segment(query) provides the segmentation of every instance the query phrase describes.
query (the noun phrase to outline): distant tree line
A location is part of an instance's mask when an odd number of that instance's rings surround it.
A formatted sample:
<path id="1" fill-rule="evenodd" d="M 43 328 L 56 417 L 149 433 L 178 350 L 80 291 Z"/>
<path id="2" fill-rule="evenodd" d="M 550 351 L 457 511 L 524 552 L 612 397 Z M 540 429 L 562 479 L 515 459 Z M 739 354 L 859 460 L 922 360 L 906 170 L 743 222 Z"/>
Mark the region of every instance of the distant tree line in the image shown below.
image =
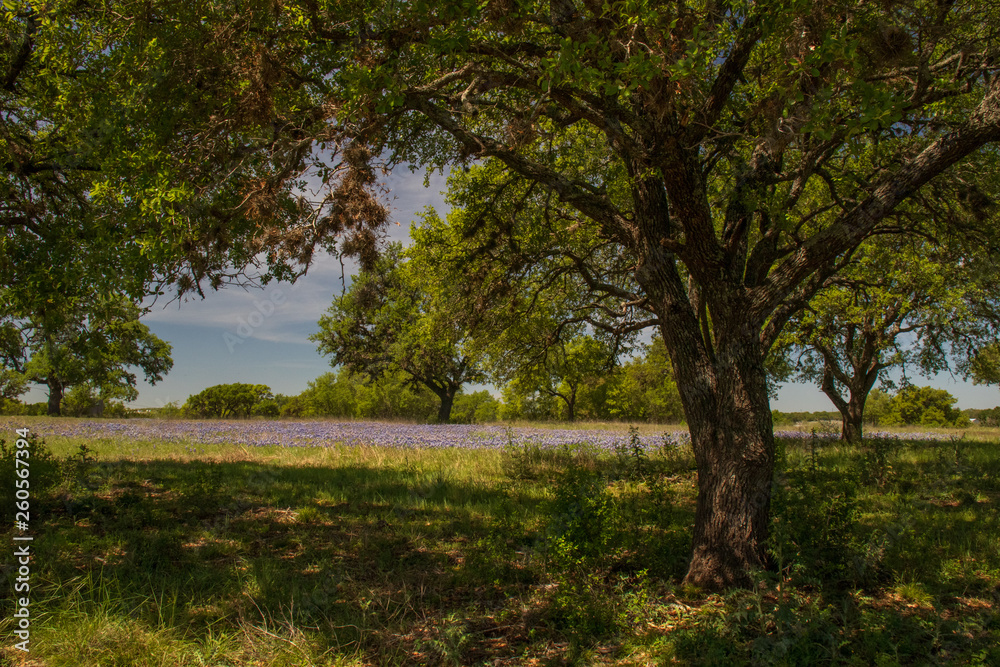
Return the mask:
<path id="1" fill-rule="evenodd" d="M 341 369 L 318 377 L 299 395 L 274 394 L 268 385 L 236 383 L 215 385 L 189 397 L 183 405 L 171 404 L 159 409 L 131 410 L 117 402 L 105 403 L 103 417 L 155 416 L 171 418 L 307 419 L 316 418 L 346 419 L 399 420 L 427 423 L 437 421 L 439 398 L 427 388 L 415 387 L 399 374 L 386 376 L 377 381 Z M 655 338 L 643 357 L 637 357 L 603 375 L 586 377 L 577 390 L 576 418 L 589 420 L 658 423 L 683 423 L 673 378 L 656 375 L 664 368 L 655 358 L 664 348 Z M 981 426 L 1000 426 L 1000 408 L 959 410 L 954 397 L 947 391 L 928 387 L 906 386 L 893 395 L 874 389 L 866 406 L 865 425 L 876 428 L 900 426 L 969 427 L 973 419 Z M 519 420 L 542 421 L 566 420 L 567 406 L 559 398 L 536 387 L 513 383 L 503 388 L 501 401 L 485 390 L 457 393 L 451 414 L 451 423 L 488 423 Z M 840 419 L 839 411 L 785 412 L 774 410 L 772 416 L 776 428 L 806 422 L 834 422 Z M 78 417 L 94 416 L 92 409 L 96 394 L 82 385 L 71 390 L 64 399 L 64 415 Z M 0 406 L 0 415 L 46 415 L 47 402 L 27 404 L 7 399 Z"/>

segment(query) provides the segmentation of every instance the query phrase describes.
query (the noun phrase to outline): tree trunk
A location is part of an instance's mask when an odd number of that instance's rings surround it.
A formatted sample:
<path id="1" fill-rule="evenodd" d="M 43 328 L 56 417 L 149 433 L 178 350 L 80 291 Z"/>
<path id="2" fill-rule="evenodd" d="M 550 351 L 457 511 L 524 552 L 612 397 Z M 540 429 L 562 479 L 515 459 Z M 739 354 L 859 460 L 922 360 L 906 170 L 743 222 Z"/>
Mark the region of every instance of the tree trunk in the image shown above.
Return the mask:
<path id="1" fill-rule="evenodd" d="M 864 409 L 867 396 L 867 393 L 859 393 L 852 392 L 847 407 L 847 411 L 842 413 L 842 430 L 841 439 L 849 443 L 854 444 L 861 443 L 863 436 L 863 429 Z"/>
<path id="2" fill-rule="evenodd" d="M 47 414 L 50 416 L 59 416 L 61 413 L 61 403 L 63 396 L 64 386 L 59 380 L 50 380 L 47 382 L 49 389 Z"/>
<path id="3" fill-rule="evenodd" d="M 564 398 L 567 408 L 567 421 L 571 423 L 575 421 L 575 403 L 577 392 L 577 387 L 572 387 L 568 395 Z"/>
<path id="4" fill-rule="evenodd" d="M 756 359 L 752 343 L 748 343 L 742 351 L 735 347 L 728 351 L 726 360 L 717 358 L 713 375 L 714 393 L 710 396 L 689 397 L 684 402 L 698 469 L 698 494 L 693 541 L 692 560 L 684 582 L 711 590 L 751 585 L 751 572 L 769 568 L 770 560 L 766 547 L 770 518 L 770 504 L 774 465 L 773 429 L 762 360 Z M 684 377 L 678 377 L 679 383 L 689 384 Z"/>
<path id="5" fill-rule="evenodd" d="M 684 581 L 709 591 L 752 585 L 752 572 L 768 569 L 772 563 L 767 549 L 774 464 L 774 439 L 764 363 L 765 350 L 760 340 L 763 323 L 750 317 L 751 307 L 739 292 L 703 289 L 712 299 L 707 309 L 700 308 L 701 290 L 689 290 L 664 251 L 652 245 L 646 262 L 637 267 L 636 276 L 663 322 L 660 330 L 670 357 L 689 429 L 698 471 L 698 491 L 691 562 Z"/>
<path id="6" fill-rule="evenodd" d="M 860 376 L 856 372 L 854 376 L 849 377 L 841 373 L 842 382 L 846 383 L 849 399 L 845 400 L 834 384 L 835 375 L 839 370 L 831 368 L 831 364 L 827 362 L 821 384 L 822 391 L 828 396 L 842 416 L 842 430 L 841 439 L 852 444 L 860 443 L 863 437 L 863 428 L 864 410 L 867 398 L 878 377 L 880 366 L 869 364 L 870 368 L 865 376 Z"/>
<path id="7" fill-rule="evenodd" d="M 441 424 L 445 424 L 449 423 L 454 401 L 454 391 L 446 391 L 439 394 L 438 395 L 441 401 L 437 417 L 437 423 Z"/>

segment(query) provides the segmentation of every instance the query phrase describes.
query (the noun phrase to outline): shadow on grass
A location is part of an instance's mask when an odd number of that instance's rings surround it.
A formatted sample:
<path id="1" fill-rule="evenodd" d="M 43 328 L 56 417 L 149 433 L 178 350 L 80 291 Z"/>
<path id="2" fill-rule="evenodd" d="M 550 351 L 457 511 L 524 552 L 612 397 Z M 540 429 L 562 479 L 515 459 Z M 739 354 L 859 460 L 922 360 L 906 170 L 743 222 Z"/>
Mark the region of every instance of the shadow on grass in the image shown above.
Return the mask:
<path id="1" fill-rule="evenodd" d="M 776 488 L 772 545 L 780 569 L 762 575 L 760 588 L 719 597 L 683 589 L 679 584 L 690 549 L 693 481 L 687 462 L 674 453 L 655 458 L 530 450 L 506 458 L 502 475 L 478 478 L 459 467 L 444 470 L 417 464 L 270 465 L 246 461 L 110 461 L 94 464 L 84 478 L 33 499 L 34 527 L 33 596 L 39 627 L 39 652 L 48 665 L 161 664 L 156 652 L 175 652 L 177 665 L 432 664 L 589 664 L 601 662 L 708 664 L 919 664 L 926 661 L 990 664 L 1000 635 L 1000 527 L 997 523 L 999 453 L 987 443 L 955 452 L 944 446 L 902 446 L 890 452 L 790 445 Z M 0 596 L 8 608 L 13 586 L 8 582 Z"/>
<path id="2" fill-rule="evenodd" d="M 36 530 L 34 574 L 48 598 L 38 609 L 55 623 L 74 614 L 116 616 L 152 627 L 169 627 L 180 636 L 193 638 L 245 625 L 288 637 L 306 631 L 314 653 L 334 652 L 380 662 L 421 662 L 420 656 L 448 654 L 448 643 L 439 637 L 442 620 L 463 617 L 470 608 L 495 606 L 506 593 L 525 594 L 535 578 L 516 562 L 509 563 L 508 580 L 498 582 L 496 568 L 473 568 L 466 558 L 488 534 L 491 516 L 516 510 L 522 534 L 508 536 L 520 547 L 532 541 L 525 531 L 536 518 L 540 499 L 515 487 L 453 479 L 442 473 L 358 465 L 334 467 L 287 467 L 255 463 L 151 460 L 139 463 L 113 462 L 95 465 L 84 487 L 35 501 Z M 500 633 L 512 651 L 523 637 L 508 630 Z M 468 657 L 470 639 L 456 642 Z M 9 597 L 13 586 L 7 585 L 1 595 Z M 500 590 L 512 582 L 517 590 Z"/>

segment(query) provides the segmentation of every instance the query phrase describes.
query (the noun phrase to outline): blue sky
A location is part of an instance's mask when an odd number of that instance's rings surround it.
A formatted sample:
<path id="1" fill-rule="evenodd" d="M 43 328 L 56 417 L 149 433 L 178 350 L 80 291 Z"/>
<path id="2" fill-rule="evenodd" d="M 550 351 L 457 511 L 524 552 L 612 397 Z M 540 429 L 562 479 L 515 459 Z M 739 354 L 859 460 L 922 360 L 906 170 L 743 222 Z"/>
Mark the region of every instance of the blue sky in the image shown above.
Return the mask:
<path id="1" fill-rule="evenodd" d="M 156 335 L 172 344 L 174 367 L 163 381 L 153 386 L 139 379 L 139 399 L 132 404 L 137 407 L 159 407 L 171 402 L 183 403 L 188 396 L 214 384 L 241 382 L 267 384 L 274 392 L 292 395 L 302 392 L 310 381 L 331 370 L 328 359 L 320 355 L 308 337 L 318 330 L 317 322 L 341 288 L 341 267 L 335 259 L 325 255 L 316 261 L 309 273 L 295 284 L 273 284 L 263 289 L 227 288 L 200 298 L 156 306 L 143 320 Z M 429 187 L 424 188 L 424 173 L 399 169 L 387 178 L 393 217 L 390 239 L 407 242 L 410 225 L 428 204 L 444 216 L 447 210 L 442 192 L 447 188 L 444 175 L 432 174 Z M 959 408 L 988 408 L 1000 404 L 1000 391 L 997 387 L 975 386 L 944 374 L 930 379 L 914 378 L 914 382 L 944 388 L 957 397 Z M 787 383 L 771 406 L 784 411 L 834 410 L 829 400 L 814 385 Z M 22 399 L 30 402 L 45 401 L 45 388 L 35 388 Z"/>

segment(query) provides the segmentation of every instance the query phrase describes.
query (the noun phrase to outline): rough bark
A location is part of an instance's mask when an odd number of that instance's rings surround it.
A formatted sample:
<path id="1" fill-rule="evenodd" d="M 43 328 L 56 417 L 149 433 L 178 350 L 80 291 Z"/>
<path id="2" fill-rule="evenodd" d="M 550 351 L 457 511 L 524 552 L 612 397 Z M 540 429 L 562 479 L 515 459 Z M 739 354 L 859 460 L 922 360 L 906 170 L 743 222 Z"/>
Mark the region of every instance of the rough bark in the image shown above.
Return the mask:
<path id="1" fill-rule="evenodd" d="M 438 412 L 437 418 L 437 422 L 441 424 L 449 423 L 454 400 L 454 394 L 446 394 L 440 397 L 441 401 Z"/>
<path id="2" fill-rule="evenodd" d="M 749 585 L 752 572 L 769 568 L 770 562 L 766 548 L 768 533 L 774 460 L 774 440 L 762 359 L 756 339 L 748 337 L 740 341 L 732 341 L 725 350 L 718 352 L 712 370 L 713 397 L 709 400 L 687 398 L 684 403 L 698 469 L 698 498 L 696 511 L 692 560 L 685 581 L 712 590 Z M 692 379 L 678 375 L 678 384 L 688 384 Z"/>
<path id="3" fill-rule="evenodd" d="M 712 591 L 751 584 L 752 572 L 768 568 L 770 563 L 766 548 L 774 461 L 773 429 L 766 385 L 763 348 L 760 343 L 760 324 L 745 319 L 746 305 L 737 295 L 711 295 L 710 308 L 716 328 L 706 328 L 695 314 L 680 277 L 666 252 L 652 251 L 637 275 L 666 324 L 660 330 L 669 351 L 691 436 L 698 472 L 698 493 L 691 564 L 684 581 Z"/>
<path id="4" fill-rule="evenodd" d="M 435 395 L 439 398 L 440 402 L 436 421 L 440 424 L 446 424 L 450 422 L 455 397 L 461 385 L 450 384 L 446 385 L 439 384 L 428 381 L 424 385 L 429 387 Z"/>
<path id="5" fill-rule="evenodd" d="M 861 442 L 863 435 L 863 425 L 864 407 L 866 395 L 856 395 L 852 393 L 848 405 L 847 413 L 842 415 L 842 430 L 841 439 L 849 443 L 855 444 Z"/>

